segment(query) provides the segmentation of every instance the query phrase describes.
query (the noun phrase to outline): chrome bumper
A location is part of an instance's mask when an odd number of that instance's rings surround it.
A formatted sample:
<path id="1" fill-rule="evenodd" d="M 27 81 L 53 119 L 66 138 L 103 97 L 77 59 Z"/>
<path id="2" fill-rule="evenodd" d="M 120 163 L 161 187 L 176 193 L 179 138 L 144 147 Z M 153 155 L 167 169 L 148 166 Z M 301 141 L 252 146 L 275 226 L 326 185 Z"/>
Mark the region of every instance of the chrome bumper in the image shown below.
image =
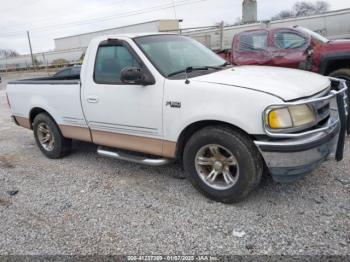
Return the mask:
<path id="1" fill-rule="evenodd" d="M 274 180 L 278 182 L 292 182 L 306 175 L 315 169 L 320 164 L 326 160 L 330 155 L 335 154 L 339 137 L 340 125 L 339 121 L 337 120 L 331 129 L 304 138 L 281 140 L 276 142 L 260 141 L 255 141 L 255 143 L 259 149 Z"/>
<path id="2" fill-rule="evenodd" d="M 320 101 L 320 99 L 336 99 L 337 109 L 331 110 L 331 116 L 327 123 L 323 127 L 302 133 L 292 134 L 271 134 L 267 132 L 268 137 L 264 140 L 254 141 L 260 151 L 271 174 L 274 180 L 278 182 L 291 182 L 306 175 L 312 171 L 319 165 L 327 159 L 333 153 L 338 161 L 342 160 L 343 156 L 344 142 L 347 125 L 348 114 L 346 90 L 347 91 L 346 84 L 341 80 L 338 91 L 331 91 L 331 95 L 323 98 L 311 99 L 302 103 L 312 103 Z"/>

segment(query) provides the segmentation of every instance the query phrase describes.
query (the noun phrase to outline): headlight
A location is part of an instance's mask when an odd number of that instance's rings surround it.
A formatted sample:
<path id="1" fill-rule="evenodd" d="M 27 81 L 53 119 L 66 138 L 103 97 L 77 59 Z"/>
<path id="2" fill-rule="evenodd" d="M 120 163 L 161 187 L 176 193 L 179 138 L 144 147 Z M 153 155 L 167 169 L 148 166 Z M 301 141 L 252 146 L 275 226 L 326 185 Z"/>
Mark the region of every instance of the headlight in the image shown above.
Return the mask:
<path id="1" fill-rule="evenodd" d="M 282 108 L 278 108 L 267 111 L 266 121 L 269 128 L 272 129 L 281 129 L 296 128 L 312 124 L 316 121 L 316 117 L 313 110 L 307 105 L 297 105 L 295 106 L 291 106 Z"/>

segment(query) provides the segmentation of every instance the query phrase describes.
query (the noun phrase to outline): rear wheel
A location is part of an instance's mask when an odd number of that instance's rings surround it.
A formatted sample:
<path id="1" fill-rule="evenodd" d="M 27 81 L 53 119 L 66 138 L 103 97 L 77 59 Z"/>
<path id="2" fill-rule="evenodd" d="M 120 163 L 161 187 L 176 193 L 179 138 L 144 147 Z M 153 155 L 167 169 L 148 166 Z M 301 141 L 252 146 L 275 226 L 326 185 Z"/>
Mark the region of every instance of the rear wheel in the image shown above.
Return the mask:
<path id="1" fill-rule="evenodd" d="M 33 126 L 34 136 L 37 144 L 42 153 L 49 158 L 53 159 L 57 159 L 67 155 L 71 152 L 71 140 L 63 137 L 57 125 L 53 119 L 45 113 L 41 113 L 36 116 L 33 122 Z"/>
<path id="2" fill-rule="evenodd" d="M 207 127 L 194 134 L 186 144 L 183 157 L 184 168 L 189 179 L 193 186 L 208 197 L 216 201 L 227 203 L 232 203 L 240 201 L 248 195 L 259 183 L 262 175 L 263 167 L 263 162 L 260 154 L 248 136 L 239 131 L 235 131 L 226 127 Z"/>

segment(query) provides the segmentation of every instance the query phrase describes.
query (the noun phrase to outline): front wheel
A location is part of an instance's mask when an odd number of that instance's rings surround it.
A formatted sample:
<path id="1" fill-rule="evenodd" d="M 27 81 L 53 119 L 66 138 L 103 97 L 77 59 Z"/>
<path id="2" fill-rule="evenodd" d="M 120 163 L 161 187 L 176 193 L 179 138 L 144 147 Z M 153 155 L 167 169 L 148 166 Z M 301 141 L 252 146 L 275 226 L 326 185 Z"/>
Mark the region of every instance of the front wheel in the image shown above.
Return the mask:
<path id="1" fill-rule="evenodd" d="M 42 153 L 47 157 L 52 159 L 56 159 L 60 158 L 69 154 L 71 150 L 71 140 L 63 137 L 57 125 L 53 119 L 49 115 L 42 113 L 36 116 L 33 122 L 33 126 L 34 136 L 37 144 Z"/>
<path id="2" fill-rule="evenodd" d="M 247 196 L 259 183 L 262 175 L 263 167 L 262 157 L 249 137 L 240 131 L 236 131 L 226 127 L 208 127 L 199 131 L 192 136 L 185 147 L 183 158 L 184 168 L 188 178 L 195 188 L 211 199 L 221 202 L 228 203 L 238 202 Z"/>

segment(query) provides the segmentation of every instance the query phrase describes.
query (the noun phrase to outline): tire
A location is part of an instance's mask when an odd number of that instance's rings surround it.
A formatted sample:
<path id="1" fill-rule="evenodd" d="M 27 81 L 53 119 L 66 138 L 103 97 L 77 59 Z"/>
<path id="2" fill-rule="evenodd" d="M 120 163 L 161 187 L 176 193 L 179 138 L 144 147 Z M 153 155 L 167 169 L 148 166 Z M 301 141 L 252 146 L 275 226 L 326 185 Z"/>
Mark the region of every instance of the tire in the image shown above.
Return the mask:
<path id="1" fill-rule="evenodd" d="M 329 76 L 338 78 L 343 79 L 345 79 L 347 82 L 348 87 L 350 83 L 350 68 L 342 68 L 344 69 L 340 69 L 333 72 L 329 74 Z"/>
<path id="2" fill-rule="evenodd" d="M 42 153 L 47 157 L 51 159 L 58 159 L 68 155 L 71 151 L 71 145 L 72 141 L 63 137 L 59 128 L 55 122 L 50 116 L 45 113 L 41 113 L 36 116 L 33 122 L 33 130 L 35 139 L 38 146 Z"/>
<path id="3" fill-rule="evenodd" d="M 187 177 L 195 188 L 209 198 L 216 201 L 226 203 L 235 203 L 240 201 L 246 197 L 260 182 L 263 171 L 263 161 L 259 152 L 249 137 L 242 132 L 223 126 L 216 127 L 207 127 L 195 133 L 189 140 L 185 146 L 183 157 L 183 161 L 184 167 Z M 224 159 L 220 165 L 216 160 L 212 166 L 213 158 Z M 230 179 L 225 178 L 224 173 L 231 173 Z M 216 179 L 214 182 L 210 182 L 208 177 Z M 223 171 L 220 175 L 220 167 Z M 210 165 L 206 165 L 209 160 Z"/>

